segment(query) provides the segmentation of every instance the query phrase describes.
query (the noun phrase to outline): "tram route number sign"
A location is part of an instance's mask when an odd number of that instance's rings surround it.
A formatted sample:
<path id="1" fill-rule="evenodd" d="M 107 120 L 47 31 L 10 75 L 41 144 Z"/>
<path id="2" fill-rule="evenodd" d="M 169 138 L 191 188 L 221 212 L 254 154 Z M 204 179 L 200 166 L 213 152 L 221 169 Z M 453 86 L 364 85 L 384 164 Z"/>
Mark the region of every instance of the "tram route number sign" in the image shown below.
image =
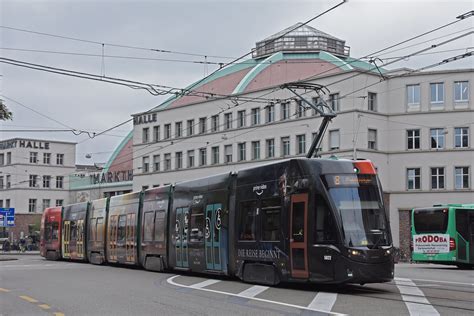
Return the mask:
<path id="1" fill-rule="evenodd" d="M 418 235 L 413 235 L 413 249 L 415 253 L 432 254 L 445 253 L 449 253 L 449 234 L 422 234 Z"/>
<path id="2" fill-rule="evenodd" d="M 0 227 L 11 227 L 15 226 L 15 209 L 13 208 L 0 208 Z"/>

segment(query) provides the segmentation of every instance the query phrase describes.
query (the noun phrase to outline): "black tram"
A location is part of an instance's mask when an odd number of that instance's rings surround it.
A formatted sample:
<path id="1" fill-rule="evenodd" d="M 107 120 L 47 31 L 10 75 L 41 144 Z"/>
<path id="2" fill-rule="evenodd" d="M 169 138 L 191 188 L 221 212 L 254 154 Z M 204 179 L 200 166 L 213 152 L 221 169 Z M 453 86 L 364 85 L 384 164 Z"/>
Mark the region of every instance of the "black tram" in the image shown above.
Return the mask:
<path id="1" fill-rule="evenodd" d="M 272 285 L 282 282 L 343 283 L 363 283 L 386 282 L 393 279 L 394 263 L 390 229 L 384 207 L 381 190 L 374 166 L 368 161 L 295 158 L 239 171 L 147 190 L 95 201 L 81 206 L 87 219 L 81 229 L 90 228 L 82 239 L 87 241 L 87 248 L 82 249 L 91 263 L 114 263 L 141 266 L 151 271 L 182 270 L 200 273 L 235 276 L 247 282 Z M 63 210 L 63 221 L 71 221 L 67 205 Z M 63 223 L 62 235 L 69 231 Z"/>

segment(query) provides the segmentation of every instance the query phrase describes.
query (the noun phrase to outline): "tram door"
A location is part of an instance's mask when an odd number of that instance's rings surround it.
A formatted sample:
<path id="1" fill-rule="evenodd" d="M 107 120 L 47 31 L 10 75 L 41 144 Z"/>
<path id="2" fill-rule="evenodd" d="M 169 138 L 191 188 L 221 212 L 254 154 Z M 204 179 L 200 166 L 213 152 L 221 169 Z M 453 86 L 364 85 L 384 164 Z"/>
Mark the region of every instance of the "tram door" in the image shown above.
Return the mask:
<path id="1" fill-rule="evenodd" d="M 77 223 L 77 227 L 76 246 L 76 250 L 77 256 L 80 260 L 81 259 L 84 257 L 84 220 L 78 220 Z"/>
<path id="2" fill-rule="evenodd" d="M 109 243 L 108 252 L 109 260 L 112 261 L 117 261 L 117 217 L 118 216 L 114 215 L 110 217 L 109 233 L 109 237 L 108 239 Z"/>
<path id="3" fill-rule="evenodd" d="M 176 267 L 187 268 L 189 267 L 188 256 L 188 239 L 187 232 L 188 234 L 189 208 L 177 208 L 176 211 L 175 234 L 176 242 L 175 250 L 176 254 Z"/>
<path id="4" fill-rule="evenodd" d="M 221 255 L 221 220 L 222 204 L 214 204 L 210 205 L 207 205 L 206 210 L 205 235 L 205 248 L 206 264 L 206 268 L 210 270 L 222 270 Z"/>
<path id="5" fill-rule="evenodd" d="M 127 218 L 125 236 L 126 261 L 129 262 L 135 262 L 135 214 L 131 213 L 133 214 L 127 214 Z"/>
<path id="6" fill-rule="evenodd" d="M 69 247 L 70 239 L 70 229 L 71 225 L 70 221 L 64 221 L 63 233 L 62 234 L 63 238 L 62 242 L 63 252 L 63 257 L 65 258 L 69 258 L 70 256 L 70 251 Z"/>
<path id="7" fill-rule="evenodd" d="M 291 272 L 291 276 L 297 278 L 308 278 L 309 276 L 308 268 L 307 247 L 308 234 L 307 229 L 307 217 L 308 193 L 303 194 L 296 194 L 291 196 L 290 235 L 290 250 Z"/>

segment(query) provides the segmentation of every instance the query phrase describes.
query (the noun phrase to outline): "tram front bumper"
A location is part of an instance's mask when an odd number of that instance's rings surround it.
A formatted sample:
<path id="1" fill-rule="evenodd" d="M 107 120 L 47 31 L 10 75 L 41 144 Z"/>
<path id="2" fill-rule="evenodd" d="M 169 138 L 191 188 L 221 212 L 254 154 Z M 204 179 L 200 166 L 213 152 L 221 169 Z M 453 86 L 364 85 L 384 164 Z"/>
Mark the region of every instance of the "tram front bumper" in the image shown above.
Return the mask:
<path id="1" fill-rule="evenodd" d="M 379 283 L 392 281 L 394 277 L 394 262 L 390 259 L 386 261 L 377 263 L 368 263 L 356 261 L 352 260 L 348 258 L 345 258 L 343 266 L 337 273 L 344 283 L 356 283 L 360 284 L 371 283 Z"/>

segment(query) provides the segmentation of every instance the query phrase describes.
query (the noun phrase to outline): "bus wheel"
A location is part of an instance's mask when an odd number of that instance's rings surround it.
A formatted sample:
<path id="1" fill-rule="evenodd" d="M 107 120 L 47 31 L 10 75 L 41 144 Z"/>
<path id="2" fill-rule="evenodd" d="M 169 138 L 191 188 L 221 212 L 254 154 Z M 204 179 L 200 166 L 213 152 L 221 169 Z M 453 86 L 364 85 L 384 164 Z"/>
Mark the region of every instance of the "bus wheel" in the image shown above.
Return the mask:
<path id="1" fill-rule="evenodd" d="M 463 264 L 459 263 L 461 264 L 456 264 L 456 266 L 460 269 L 465 270 L 469 270 L 473 269 L 474 266 L 469 264 Z"/>

